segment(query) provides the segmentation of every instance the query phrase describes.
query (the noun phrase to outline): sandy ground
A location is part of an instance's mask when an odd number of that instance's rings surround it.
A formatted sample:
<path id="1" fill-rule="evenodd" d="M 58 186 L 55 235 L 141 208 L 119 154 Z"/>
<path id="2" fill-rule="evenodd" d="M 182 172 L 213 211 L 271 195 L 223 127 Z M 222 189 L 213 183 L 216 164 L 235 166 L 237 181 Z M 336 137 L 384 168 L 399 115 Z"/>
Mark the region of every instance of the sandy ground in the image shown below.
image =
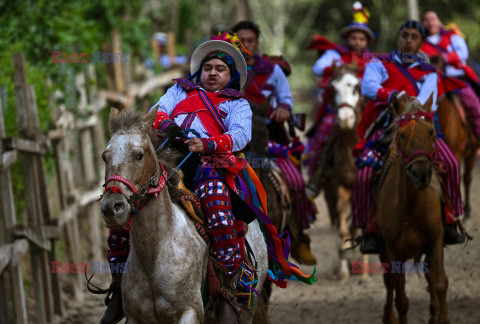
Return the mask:
<path id="1" fill-rule="evenodd" d="M 317 273 L 318 282 L 310 287 L 303 284 L 291 282 L 286 289 L 274 288 L 269 309 L 270 323 L 298 324 L 309 323 L 381 323 L 386 294 L 381 274 L 372 274 L 368 279 L 363 279 L 358 275 L 342 280 L 336 279 L 336 270 L 339 264 L 336 242 L 337 235 L 330 227 L 323 198 L 317 200 L 320 210 L 319 220 L 308 231 L 312 239 L 312 250 L 318 260 Z M 480 203 L 478 199 L 480 192 L 480 163 L 477 162 L 471 194 L 473 206 L 473 218 L 465 223 L 466 228 L 475 239 L 467 245 L 451 246 L 445 249 L 445 267 L 449 282 L 447 301 L 451 323 L 480 323 L 480 247 L 478 243 L 480 239 Z M 429 298 L 426 279 L 415 274 L 407 274 L 407 292 L 410 302 L 408 317 L 410 323 L 427 323 L 429 316 Z M 64 323 L 98 323 L 105 308 L 102 302 L 102 297 L 88 295 L 83 302 L 73 301 L 67 302 L 66 309 L 68 316 L 60 321 Z M 314 267 L 301 267 L 306 273 L 311 272 Z M 369 258 L 371 262 L 378 262 L 377 256 Z M 361 261 L 360 255 L 356 260 Z"/>

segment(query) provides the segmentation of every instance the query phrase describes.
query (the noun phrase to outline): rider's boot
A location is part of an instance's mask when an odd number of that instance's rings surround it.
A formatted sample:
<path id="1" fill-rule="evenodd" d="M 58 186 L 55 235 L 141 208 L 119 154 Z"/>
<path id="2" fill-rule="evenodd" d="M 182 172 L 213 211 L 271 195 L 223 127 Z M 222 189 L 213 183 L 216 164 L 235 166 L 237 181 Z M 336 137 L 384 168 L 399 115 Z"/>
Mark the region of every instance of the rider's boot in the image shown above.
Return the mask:
<path id="1" fill-rule="evenodd" d="M 316 265 L 317 261 L 315 257 L 310 250 L 310 239 L 308 235 L 303 233 L 302 237 L 298 239 L 292 239 L 291 246 L 291 253 L 292 257 L 296 259 L 300 264 L 307 265 Z"/>
<path id="2" fill-rule="evenodd" d="M 122 305 L 121 287 L 121 283 L 122 273 L 112 273 L 112 282 L 108 290 L 107 296 L 105 299 L 105 304 L 107 308 L 101 320 L 101 324 L 111 324 L 118 323 L 124 316 Z"/>
<path id="3" fill-rule="evenodd" d="M 381 249 L 381 243 L 380 238 L 378 234 L 378 225 L 375 214 L 372 214 L 364 234 L 364 238 L 360 250 L 364 254 L 376 254 L 380 253 Z"/>
<path id="4" fill-rule="evenodd" d="M 219 298 L 218 313 L 218 319 L 217 323 L 222 324 L 236 324 L 243 310 L 237 302 L 236 297 L 236 289 L 238 280 L 241 273 L 241 267 L 234 273 L 229 275 L 222 271 L 218 271 L 218 276 L 220 280 L 221 284 L 220 292 L 221 298 Z"/>
<path id="5" fill-rule="evenodd" d="M 311 178 L 309 180 L 306 187 L 306 192 L 307 196 L 313 199 L 317 197 L 321 192 L 324 185 L 324 176 L 323 163 L 318 163 L 317 167 Z"/>
<path id="6" fill-rule="evenodd" d="M 457 229 L 457 223 L 454 215 L 450 208 L 446 205 L 443 209 L 445 219 L 444 236 L 444 243 L 449 245 L 452 244 L 458 244 L 462 243 L 466 240 L 465 239 L 464 235 L 458 232 Z"/>

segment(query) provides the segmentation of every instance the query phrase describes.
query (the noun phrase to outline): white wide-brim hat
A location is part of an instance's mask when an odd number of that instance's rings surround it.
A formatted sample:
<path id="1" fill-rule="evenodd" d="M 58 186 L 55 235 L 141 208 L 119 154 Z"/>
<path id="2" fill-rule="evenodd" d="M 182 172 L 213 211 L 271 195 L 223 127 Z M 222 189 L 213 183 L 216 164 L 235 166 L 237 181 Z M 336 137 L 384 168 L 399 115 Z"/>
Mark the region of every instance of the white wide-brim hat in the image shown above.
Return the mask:
<path id="1" fill-rule="evenodd" d="M 191 75 L 197 72 L 200 68 L 201 63 L 204 58 L 210 53 L 216 51 L 221 51 L 232 57 L 234 61 L 236 70 L 240 73 L 240 90 L 244 87 L 247 77 L 247 65 L 245 60 L 241 52 L 233 45 L 225 41 L 221 40 L 209 40 L 199 45 L 195 50 L 192 55 L 190 65 L 190 71 Z"/>

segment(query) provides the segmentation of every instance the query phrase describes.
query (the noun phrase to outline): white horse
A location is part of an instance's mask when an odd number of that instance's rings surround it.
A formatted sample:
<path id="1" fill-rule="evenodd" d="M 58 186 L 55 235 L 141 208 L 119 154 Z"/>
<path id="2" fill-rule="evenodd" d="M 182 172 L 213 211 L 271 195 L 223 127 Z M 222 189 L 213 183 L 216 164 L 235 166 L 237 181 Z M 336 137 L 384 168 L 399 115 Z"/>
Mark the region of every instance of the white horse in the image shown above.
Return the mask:
<path id="1" fill-rule="evenodd" d="M 363 98 L 360 90 L 361 82 L 357 75 L 359 66 L 355 63 L 338 67 L 334 62 L 332 69 L 332 79 L 330 83 L 332 94 L 331 108 L 336 112 L 335 128 L 324 148 L 321 159 L 321 165 L 315 172 L 310 182 L 322 184 L 332 224 L 338 229 L 340 242 L 338 246 L 339 250 L 340 265 L 337 273 L 340 278 L 347 278 L 351 274 L 347 262 L 356 256 L 349 256 L 346 250 L 353 246 L 350 240 L 355 234 L 349 227 L 349 215 L 352 210 L 352 195 L 354 182 L 357 170 L 355 166 L 353 155 L 353 149 L 360 139 L 356 131 L 363 103 Z M 363 263 L 369 262 L 366 254 L 363 258 Z M 363 277 L 367 277 L 366 272 Z"/>
<path id="2" fill-rule="evenodd" d="M 130 243 L 130 250 L 126 266 L 127 270 L 123 275 L 121 288 L 124 312 L 129 323 L 202 323 L 206 320 L 202 298 L 202 290 L 205 284 L 208 260 L 207 245 L 198 233 L 191 218 L 185 212 L 172 198 L 178 191 L 179 174 L 175 174 L 167 183 L 166 187 L 162 190 L 131 218 Z M 163 169 L 171 173 L 175 153 L 165 149 L 156 155 L 154 145 L 156 138 L 152 127 L 156 114 L 155 110 L 145 116 L 134 113 L 120 113 L 117 109 L 112 108 L 109 122 L 111 138 L 103 155 L 106 167 L 105 180 L 117 175 L 114 181 L 108 181 L 107 187 L 116 186 L 115 190 L 107 190 L 101 200 L 102 215 L 105 225 L 109 228 L 117 228 L 125 226 L 134 208 L 132 198 L 135 188 L 140 188 L 135 199 L 143 200 L 141 192 L 152 184 L 162 183 L 164 178 Z M 253 221 L 249 226 L 246 238 L 253 250 L 257 263 L 258 283 L 255 290 L 261 291 L 267 272 L 268 263 L 267 248 L 258 221 Z M 239 323 L 251 323 L 260 298 L 257 297 L 251 313 L 243 312 L 239 319 Z"/>

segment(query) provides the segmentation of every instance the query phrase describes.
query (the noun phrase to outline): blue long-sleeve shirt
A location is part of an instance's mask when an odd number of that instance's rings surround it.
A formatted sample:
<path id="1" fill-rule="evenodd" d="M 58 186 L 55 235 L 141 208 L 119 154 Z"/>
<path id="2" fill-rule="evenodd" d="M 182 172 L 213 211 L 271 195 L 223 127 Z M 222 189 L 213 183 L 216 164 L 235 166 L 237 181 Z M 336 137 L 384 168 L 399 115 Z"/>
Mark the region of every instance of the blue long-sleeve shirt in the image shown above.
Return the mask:
<path id="1" fill-rule="evenodd" d="M 232 152 L 241 151 L 251 141 L 252 113 L 250 105 L 246 99 L 240 98 L 221 103 L 218 107 L 221 113 L 223 121 L 227 129 L 225 134 L 229 134 L 233 141 Z M 185 90 L 177 84 L 168 89 L 166 93 L 162 96 L 156 104 L 158 107 L 158 111 L 163 111 L 170 117 L 179 102 L 187 98 L 187 94 Z M 201 138 L 208 138 L 211 136 L 203 125 L 198 116 L 195 116 L 190 127 L 196 130 L 201 136 Z M 181 125 L 187 116 L 187 114 L 180 114 L 173 119 L 177 125 Z M 154 104 L 150 111 L 156 106 Z M 192 133 L 188 136 L 194 136 Z"/>
<path id="2" fill-rule="evenodd" d="M 377 59 L 373 59 L 367 64 L 366 68 L 361 86 L 361 91 L 364 96 L 372 100 L 378 101 L 377 93 L 378 95 L 379 90 L 383 88 L 383 83 L 390 78 L 382 60 Z M 425 104 L 432 92 L 434 93 L 433 100 L 432 110 L 435 111 L 437 107 L 436 102 L 438 91 L 438 84 L 437 86 L 438 77 L 437 73 L 428 73 L 421 78 L 416 82 L 419 92 L 417 98 L 421 104 Z M 420 62 L 416 62 L 407 67 L 408 70 L 419 66 Z M 394 54 L 393 56 L 393 60 L 398 63 L 402 63 L 398 55 Z M 395 90 L 400 92 L 405 89 L 396 88 Z"/>

